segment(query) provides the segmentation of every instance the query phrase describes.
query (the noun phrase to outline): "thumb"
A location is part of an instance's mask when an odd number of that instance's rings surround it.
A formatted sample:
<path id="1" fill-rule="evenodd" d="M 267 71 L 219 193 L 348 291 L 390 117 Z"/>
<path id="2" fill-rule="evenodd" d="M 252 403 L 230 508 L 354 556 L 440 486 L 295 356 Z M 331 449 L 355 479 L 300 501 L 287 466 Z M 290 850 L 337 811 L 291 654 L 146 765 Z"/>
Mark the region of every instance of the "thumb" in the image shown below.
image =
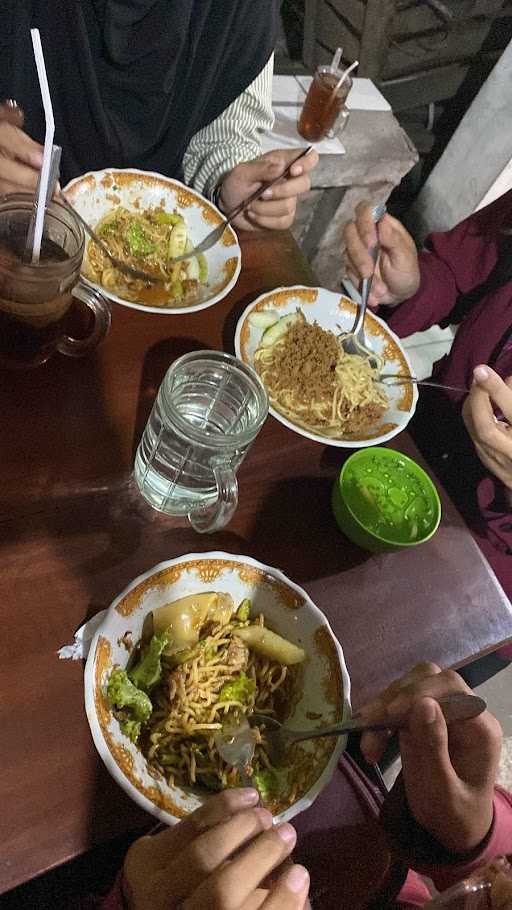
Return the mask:
<path id="1" fill-rule="evenodd" d="M 446 789 L 456 776 L 450 760 L 448 744 L 448 729 L 442 712 L 438 702 L 431 698 L 423 697 L 414 703 L 407 718 L 407 724 L 400 736 L 400 747 L 404 777 L 409 780 L 414 779 L 416 787 L 421 780 L 428 787 L 429 780 L 442 781 Z"/>
<path id="2" fill-rule="evenodd" d="M 509 385 L 492 369 L 486 365 L 478 365 L 474 370 L 473 399 L 481 402 L 481 406 L 485 409 L 489 416 L 493 415 L 491 400 L 496 405 L 507 420 L 512 422 L 512 391 Z"/>

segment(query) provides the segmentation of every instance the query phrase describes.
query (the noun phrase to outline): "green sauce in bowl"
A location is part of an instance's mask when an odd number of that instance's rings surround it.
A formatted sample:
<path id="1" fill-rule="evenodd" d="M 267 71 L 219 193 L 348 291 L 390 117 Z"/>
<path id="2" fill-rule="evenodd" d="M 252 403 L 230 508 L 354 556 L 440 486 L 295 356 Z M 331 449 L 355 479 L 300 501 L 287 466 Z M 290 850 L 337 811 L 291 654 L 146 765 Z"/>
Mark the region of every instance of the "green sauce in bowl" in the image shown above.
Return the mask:
<path id="1" fill-rule="evenodd" d="M 441 510 L 439 498 L 433 483 L 423 469 L 408 457 L 397 451 L 385 448 L 368 448 L 355 453 L 346 461 L 336 482 L 333 494 L 333 507 L 339 526 L 352 540 L 365 548 L 375 551 L 413 546 L 430 538 L 439 525 Z"/>

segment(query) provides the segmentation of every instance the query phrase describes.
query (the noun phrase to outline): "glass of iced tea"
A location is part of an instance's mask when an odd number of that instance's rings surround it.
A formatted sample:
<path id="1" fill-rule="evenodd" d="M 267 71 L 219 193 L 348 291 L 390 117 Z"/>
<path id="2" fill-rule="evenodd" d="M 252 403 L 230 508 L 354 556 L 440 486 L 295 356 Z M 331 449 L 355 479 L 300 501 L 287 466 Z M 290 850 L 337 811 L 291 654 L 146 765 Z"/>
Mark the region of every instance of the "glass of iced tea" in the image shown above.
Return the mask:
<path id="1" fill-rule="evenodd" d="M 352 79 L 348 76 L 341 86 L 337 88 L 344 71 L 328 66 L 318 66 L 315 73 L 305 100 L 298 124 L 298 131 L 308 142 L 318 142 L 326 137 L 333 138 L 343 130 L 348 120 L 349 113 L 346 107 L 346 100 L 352 86 Z"/>
<path id="2" fill-rule="evenodd" d="M 110 327 L 110 308 L 105 299 L 98 293 L 80 282 L 80 269 L 84 252 L 85 239 L 82 227 L 70 212 L 58 202 L 52 201 L 47 209 L 39 264 L 33 264 L 24 257 L 25 242 L 34 201 L 32 195 L 20 193 L 0 197 L 0 366 L 20 369 L 37 366 L 45 362 L 57 351 L 70 356 L 82 356 L 98 345 Z M 83 322 L 78 339 L 71 334 L 71 321 Z M 70 313 L 75 300 L 77 309 L 84 310 L 88 320 L 76 318 L 84 313 Z"/>

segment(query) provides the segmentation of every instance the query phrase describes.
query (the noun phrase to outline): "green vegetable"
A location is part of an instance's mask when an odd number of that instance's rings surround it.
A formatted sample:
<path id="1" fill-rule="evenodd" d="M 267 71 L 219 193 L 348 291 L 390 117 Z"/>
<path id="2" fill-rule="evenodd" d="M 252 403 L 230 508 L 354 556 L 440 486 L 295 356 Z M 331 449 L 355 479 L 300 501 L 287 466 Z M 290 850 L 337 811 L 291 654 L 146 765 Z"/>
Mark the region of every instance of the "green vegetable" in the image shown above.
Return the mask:
<path id="1" fill-rule="evenodd" d="M 117 231 L 119 227 L 119 222 L 116 220 L 112 220 L 105 223 L 97 232 L 101 238 Z"/>
<path id="2" fill-rule="evenodd" d="M 149 238 L 146 233 L 142 224 L 137 221 L 132 221 L 127 228 L 125 238 L 129 248 L 130 254 L 135 257 L 144 257 L 155 251 L 155 244 Z"/>
<path id="3" fill-rule="evenodd" d="M 248 702 L 250 698 L 255 692 L 255 681 L 249 678 L 245 673 L 241 673 L 236 679 L 231 682 L 225 684 L 222 688 L 219 695 L 219 702 L 237 701 L 243 704 Z"/>
<path id="4" fill-rule="evenodd" d="M 268 802 L 279 797 L 279 793 L 280 789 L 278 776 L 276 772 L 272 767 L 255 772 L 252 777 L 254 784 L 260 795 L 263 803 Z"/>
<path id="5" fill-rule="evenodd" d="M 141 729 L 141 722 L 133 719 L 121 719 L 120 722 L 120 727 L 123 734 L 127 736 L 132 742 L 136 743 L 140 735 Z"/>
<path id="6" fill-rule="evenodd" d="M 129 678 L 125 670 L 115 669 L 110 676 L 107 687 L 107 694 L 110 704 L 117 710 L 121 710 L 126 714 L 120 720 L 120 725 L 123 732 L 135 743 L 140 733 L 141 725 L 147 722 L 152 712 L 152 704 L 147 694 L 136 687 Z"/>
<path id="7" fill-rule="evenodd" d="M 177 280 L 178 281 L 173 281 L 170 287 L 170 292 L 171 296 L 175 299 L 182 299 L 184 295 L 184 290 L 183 285 L 181 281 Z"/>
<path id="8" fill-rule="evenodd" d="M 244 622 L 248 620 L 250 616 L 251 606 L 251 601 L 248 599 L 244 599 L 240 604 L 237 610 L 236 614 L 236 618 L 240 621 Z"/>
<path id="9" fill-rule="evenodd" d="M 201 284 L 206 284 L 208 279 L 208 265 L 207 260 L 204 254 L 200 253 L 197 256 L 199 267 L 199 280 Z"/>
<path id="10" fill-rule="evenodd" d="M 156 212 L 153 217 L 155 222 L 159 224 L 165 224 L 174 225 L 185 222 L 183 218 L 179 213 Z"/>
<path id="11" fill-rule="evenodd" d="M 130 680 L 137 688 L 147 692 L 159 682 L 162 674 L 161 657 L 163 651 L 169 643 L 167 632 L 157 635 L 153 635 L 149 644 L 143 655 L 128 674 Z"/>

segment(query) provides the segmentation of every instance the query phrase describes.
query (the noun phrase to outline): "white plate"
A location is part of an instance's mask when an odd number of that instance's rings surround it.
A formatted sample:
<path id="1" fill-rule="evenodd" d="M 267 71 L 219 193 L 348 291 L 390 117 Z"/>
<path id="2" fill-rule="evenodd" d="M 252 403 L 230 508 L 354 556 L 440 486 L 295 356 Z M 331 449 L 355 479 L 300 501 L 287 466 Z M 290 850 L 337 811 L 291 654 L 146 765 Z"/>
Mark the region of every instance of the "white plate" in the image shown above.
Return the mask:
<path id="1" fill-rule="evenodd" d="M 275 631 L 305 648 L 308 658 L 302 666 L 300 694 L 290 718 L 290 725 L 299 729 L 326 723 L 335 723 L 350 717 L 350 682 L 342 651 L 324 615 L 313 603 L 303 589 L 293 583 L 279 570 L 266 566 L 248 557 L 214 552 L 203 554 L 191 554 L 161 563 L 136 579 L 115 599 L 91 644 L 84 677 L 86 711 L 95 745 L 109 772 L 135 802 L 165 823 L 174 824 L 209 798 L 207 792 L 169 786 L 165 780 L 151 772 L 142 753 L 122 734 L 118 723 L 112 714 L 105 693 L 106 684 L 113 666 L 126 666 L 129 654 L 120 639 L 129 631 L 134 644 L 140 639 L 144 617 L 149 611 L 190 593 L 213 590 L 231 593 L 236 604 L 246 597 L 252 600 L 254 612 L 262 612 Z M 304 776 L 301 798 L 276 816 L 280 821 L 289 819 L 309 807 L 330 779 L 346 743 L 346 738 L 313 740 L 302 745 L 300 765 L 293 772 Z M 323 720 L 312 720 L 313 715 Z"/>
<path id="2" fill-rule="evenodd" d="M 124 170 L 106 169 L 101 171 L 90 172 L 70 182 L 65 189 L 66 196 L 79 213 L 93 228 L 109 211 L 120 206 L 132 211 L 140 211 L 152 207 L 163 207 L 169 214 L 177 210 L 185 218 L 190 238 L 194 246 L 201 242 L 221 221 L 223 217 L 215 206 L 198 193 L 176 180 L 154 173 L 131 169 Z M 84 280 L 113 301 L 131 308 L 159 314 L 183 314 L 201 310 L 213 305 L 225 297 L 236 284 L 241 269 L 241 250 L 235 233 L 230 226 L 220 241 L 205 254 L 208 264 L 208 283 L 199 289 L 196 303 L 184 306 L 152 306 L 144 303 L 125 300 L 83 276 Z M 89 241 L 86 237 L 86 251 Z"/>
<path id="3" fill-rule="evenodd" d="M 324 289 L 297 286 L 277 289 L 261 296 L 247 307 L 238 322 L 235 337 L 235 349 L 237 357 L 247 364 L 254 366 L 254 356 L 264 330 L 251 326 L 248 316 L 253 312 L 275 311 L 279 317 L 296 311 L 300 306 L 308 322 L 316 321 L 321 328 L 335 332 L 350 330 L 353 324 L 357 306 L 347 297 Z M 384 443 L 404 430 L 415 412 L 418 396 L 417 387 L 409 383 L 399 386 L 385 386 L 390 405 L 377 424 L 364 435 L 341 439 L 334 439 L 310 432 L 290 421 L 271 406 L 271 414 L 284 425 L 298 434 L 315 441 L 335 447 L 358 448 Z M 386 364 L 383 372 L 411 374 L 412 368 L 408 356 L 397 337 L 384 322 L 372 313 L 368 311 L 365 322 L 365 334 L 369 348 L 384 357 Z"/>

